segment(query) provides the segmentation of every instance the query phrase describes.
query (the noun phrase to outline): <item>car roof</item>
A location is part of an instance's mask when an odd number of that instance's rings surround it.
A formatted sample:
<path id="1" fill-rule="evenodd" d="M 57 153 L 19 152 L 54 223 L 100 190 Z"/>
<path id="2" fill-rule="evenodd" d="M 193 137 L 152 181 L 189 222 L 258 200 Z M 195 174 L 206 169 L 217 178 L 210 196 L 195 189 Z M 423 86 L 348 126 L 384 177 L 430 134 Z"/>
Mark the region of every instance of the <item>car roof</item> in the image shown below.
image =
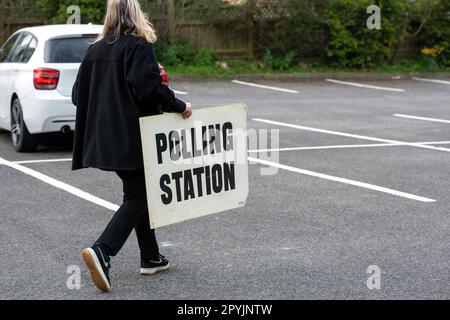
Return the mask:
<path id="1" fill-rule="evenodd" d="M 62 25 L 48 25 L 32 27 L 25 28 L 18 31 L 19 32 L 27 31 L 32 33 L 40 39 L 49 39 L 55 37 L 70 35 L 85 34 L 98 34 L 102 31 L 103 27 L 102 25 L 86 24 L 66 24 Z"/>

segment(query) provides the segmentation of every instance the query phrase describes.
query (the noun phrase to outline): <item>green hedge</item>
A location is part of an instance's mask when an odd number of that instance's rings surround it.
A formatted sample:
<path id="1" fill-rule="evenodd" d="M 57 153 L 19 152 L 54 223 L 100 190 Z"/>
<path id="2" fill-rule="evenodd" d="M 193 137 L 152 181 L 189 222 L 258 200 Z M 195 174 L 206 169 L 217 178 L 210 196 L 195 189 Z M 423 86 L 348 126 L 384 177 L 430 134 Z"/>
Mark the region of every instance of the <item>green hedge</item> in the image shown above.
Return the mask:
<path id="1" fill-rule="evenodd" d="M 81 10 L 81 23 L 98 23 L 102 24 L 105 13 L 106 5 L 106 0 L 36 0 L 36 2 L 41 11 L 41 14 L 47 24 L 65 24 L 69 15 L 66 11 L 69 6 L 74 5 L 78 5 Z"/>
<path id="2" fill-rule="evenodd" d="M 373 68 L 389 62 L 394 62 L 397 56 L 397 50 L 401 44 L 410 38 L 418 47 L 439 48 L 437 56 L 431 58 L 438 64 L 442 66 L 448 66 L 449 61 L 450 25 L 450 0 L 377 0 L 284 0 L 283 6 L 287 8 L 290 15 L 278 28 L 271 32 L 270 28 L 261 28 L 266 40 L 261 42 L 263 49 L 262 54 L 268 49 L 281 59 L 290 53 L 294 53 L 293 63 L 311 59 L 318 60 L 331 66 L 351 68 Z M 370 15 L 366 11 L 371 4 L 377 4 L 381 9 L 381 30 L 372 30 L 366 27 L 366 22 Z"/>
<path id="3" fill-rule="evenodd" d="M 415 43 L 420 47 L 427 56 L 435 61 L 440 66 L 445 66 L 450 67 L 450 0 L 443 0 L 437 5 L 436 10 L 434 10 L 429 21 L 424 26 L 422 30 L 415 39 Z"/>
<path id="4" fill-rule="evenodd" d="M 402 43 L 408 40 L 416 45 L 419 51 L 423 49 L 422 59 L 424 64 L 429 65 L 430 69 L 450 66 L 450 0 L 280 0 L 280 6 L 285 17 L 276 21 L 259 19 L 254 22 L 256 38 L 256 52 L 264 64 L 275 70 L 283 70 L 299 64 L 317 63 L 339 68 L 369 69 L 396 62 L 398 49 Z M 47 23 L 64 23 L 67 18 L 66 8 L 71 4 L 80 5 L 82 12 L 82 22 L 102 23 L 106 4 L 106 0 L 36 0 Z M 165 34 L 159 34 L 158 55 L 162 61 L 169 65 L 184 65 L 191 64 L 199 66 L 213 65 L 218 56 L 211 50 L 203 49 L 193 50 L 188 41 L 184 41 L 177 44 L 170 44 Z M 381 7 L 381 30 L 369 30 L 366 25 L 369 15 L 366 11 L 368 6 L 374 4 Z M 248 23 L 248 17 L 243 17 L 242 23 Z M 145 0 L 146 3 L 157 0 Z"/>

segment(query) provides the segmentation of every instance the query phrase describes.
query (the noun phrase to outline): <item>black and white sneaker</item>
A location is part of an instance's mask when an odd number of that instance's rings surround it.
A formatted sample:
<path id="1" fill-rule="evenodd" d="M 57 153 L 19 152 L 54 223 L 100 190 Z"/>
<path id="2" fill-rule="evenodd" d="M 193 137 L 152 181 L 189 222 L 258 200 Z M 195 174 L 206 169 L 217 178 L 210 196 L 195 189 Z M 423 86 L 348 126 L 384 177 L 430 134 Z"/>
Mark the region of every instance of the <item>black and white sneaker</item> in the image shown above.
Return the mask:
<path id="1" fill-rule="evenodd" d="M 90 271 L 92 279 L 96 287 L 103 292 L 107 292 L 111 289 L 111 285 L 109 276 L 110 262 L 110 257 L 102 252 L 98 245 L 94 245 L 93 247 L 87 248 L 82 251 L 82 256 L 87 266 Z"/>
<path id="2" fill-rule="evenodd" d="M 158 259 L 154 260 L 146 259 L 141 259 L 141 265 L 140 274 L 143 275 L 152 275 L 160 271 L 168 270 L 169 266 L 169 262 L 163 255 L 159 254 Z"/>

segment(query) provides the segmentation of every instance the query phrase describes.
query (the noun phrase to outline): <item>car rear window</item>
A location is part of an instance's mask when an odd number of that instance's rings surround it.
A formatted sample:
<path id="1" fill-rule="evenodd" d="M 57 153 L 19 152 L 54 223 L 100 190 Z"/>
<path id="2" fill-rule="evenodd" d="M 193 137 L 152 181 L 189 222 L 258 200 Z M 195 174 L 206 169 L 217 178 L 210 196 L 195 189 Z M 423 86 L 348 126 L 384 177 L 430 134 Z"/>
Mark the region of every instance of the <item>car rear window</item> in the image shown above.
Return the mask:
<path id="1" fill-rule="evenodd" d="M 97 38 L 97 36 L 83 36 L 81 37 L 69 37 L 53 39 L 47 41 L 45 45 L 44 54 L 44 59 L 45 63 L 80 63 L 82 60 L 88 48 Z"/>

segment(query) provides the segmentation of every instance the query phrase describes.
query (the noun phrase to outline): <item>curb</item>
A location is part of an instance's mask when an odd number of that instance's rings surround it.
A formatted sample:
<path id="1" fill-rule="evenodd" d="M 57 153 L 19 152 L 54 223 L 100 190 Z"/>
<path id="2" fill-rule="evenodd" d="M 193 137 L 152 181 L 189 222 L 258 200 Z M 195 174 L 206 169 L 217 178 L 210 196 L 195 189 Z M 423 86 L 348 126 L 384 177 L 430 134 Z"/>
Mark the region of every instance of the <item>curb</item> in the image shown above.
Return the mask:
<path id="1" fill-rule="evenodd" d="M 358 72 L 320 72 L 316 73 L 286 73 L 282 74 L 278 73 L 258 74 L 247 74 L 218 77 L 219 76 L 189 75 L 177 74 L 169 75 L 169 79 L 172 81 L 190 81 L 194 82 L 215 81 L 224 81 L 236 79 L 243 80 L 260 80 L 283 81 L 290 82 L 288 81 L 305 82 L 322 81 L 326 79 L 333 79 L 347 81 L 382 81 L 405 80 L 409 80 L 414 77 L 448 80 L 450 79 L 450 72 L 424 73 L 417 73 L 413 72 L 407 73 L 402 72 L 398 73 Z"/>

